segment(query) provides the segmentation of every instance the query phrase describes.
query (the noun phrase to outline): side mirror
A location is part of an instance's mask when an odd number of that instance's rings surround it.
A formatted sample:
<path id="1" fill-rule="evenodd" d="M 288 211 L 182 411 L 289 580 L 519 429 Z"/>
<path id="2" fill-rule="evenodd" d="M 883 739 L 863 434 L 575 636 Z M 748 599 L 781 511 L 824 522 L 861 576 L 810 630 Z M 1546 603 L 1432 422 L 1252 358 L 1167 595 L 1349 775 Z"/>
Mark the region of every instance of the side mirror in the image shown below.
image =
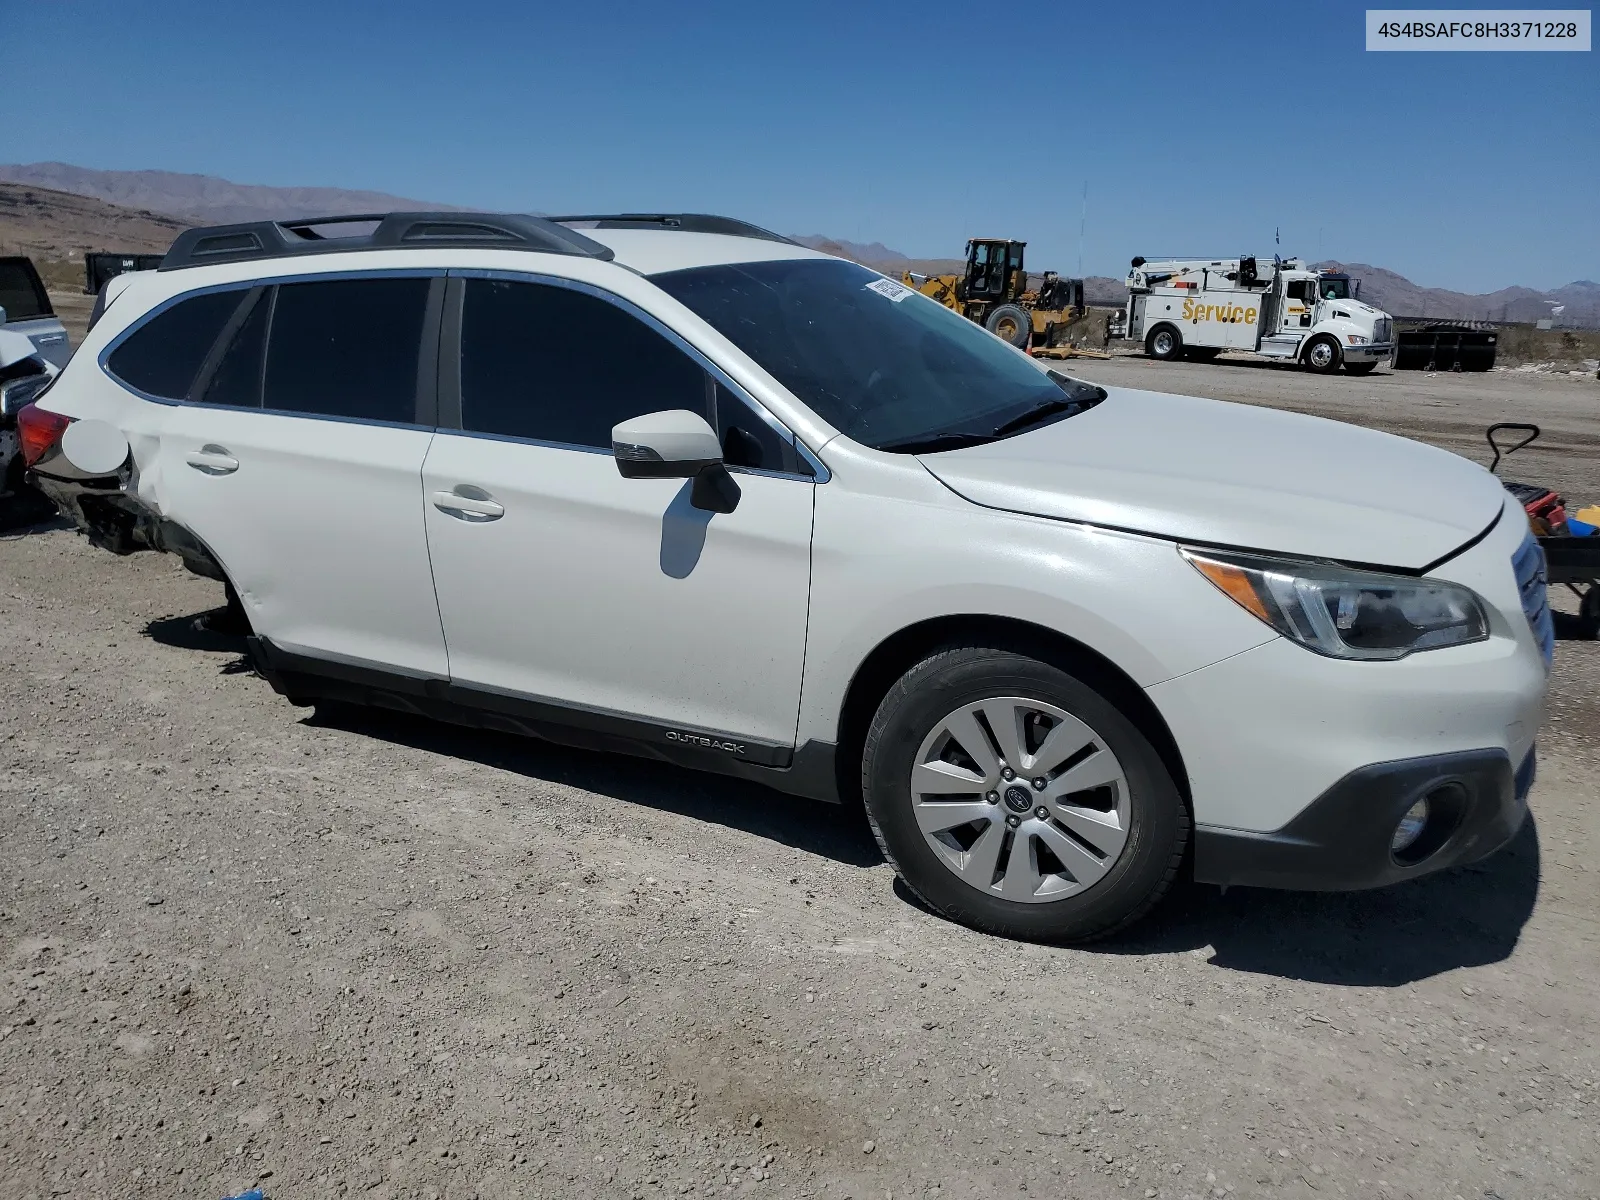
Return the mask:
<path id="1" fill-rule="evenodd" d="M 690 502 L 694 507 L 714 513 L 731 513 L 737 507 L 741 490 L 725 467 L 721 448 L 714 430 L 701 415 L 682 409 L 646 414 L 614 425 L 612 433 L 613 455 L 620 474 L 625 478 L 685 478 L 695 480 Z"/>

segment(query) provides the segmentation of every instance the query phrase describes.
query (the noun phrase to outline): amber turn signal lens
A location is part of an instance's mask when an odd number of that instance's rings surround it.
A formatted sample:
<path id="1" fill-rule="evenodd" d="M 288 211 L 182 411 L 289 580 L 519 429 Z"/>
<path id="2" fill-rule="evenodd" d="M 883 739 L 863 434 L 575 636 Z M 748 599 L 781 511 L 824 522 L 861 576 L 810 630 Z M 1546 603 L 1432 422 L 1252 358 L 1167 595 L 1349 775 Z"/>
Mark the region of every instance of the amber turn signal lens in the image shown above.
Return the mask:
<path id="1" fill-rule="evenodd" d="M 1193 555 L 1189 560 L 1206 578 L 1241 606 L 1264 622 L 1273 624 L 1266 608 L 1246 572 L 1241 568 L 1231 564 Z"/>

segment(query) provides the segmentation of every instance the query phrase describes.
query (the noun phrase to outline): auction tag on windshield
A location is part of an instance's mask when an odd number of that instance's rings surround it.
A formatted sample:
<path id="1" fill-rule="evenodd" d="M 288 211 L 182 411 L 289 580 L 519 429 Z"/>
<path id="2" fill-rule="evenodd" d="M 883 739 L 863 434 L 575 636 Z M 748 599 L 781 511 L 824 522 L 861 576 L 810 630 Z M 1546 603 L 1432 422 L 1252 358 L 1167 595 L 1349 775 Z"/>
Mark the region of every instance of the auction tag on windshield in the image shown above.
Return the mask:
<path id="1" fill-rule="evenodd" d="M 878 293 L 897 303 L 914 294 L 912 290 L 905 287 L 886 278 L 879 278 L 866 284 L 864 288 Z"/>

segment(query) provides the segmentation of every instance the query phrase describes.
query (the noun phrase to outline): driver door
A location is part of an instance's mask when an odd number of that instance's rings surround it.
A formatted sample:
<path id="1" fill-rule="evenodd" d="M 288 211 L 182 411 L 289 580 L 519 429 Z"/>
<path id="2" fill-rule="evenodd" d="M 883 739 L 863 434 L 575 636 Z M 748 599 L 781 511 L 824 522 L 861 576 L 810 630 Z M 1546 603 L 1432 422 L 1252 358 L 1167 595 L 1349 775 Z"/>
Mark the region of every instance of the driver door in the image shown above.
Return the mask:
<path id="1" fill-rule="evenodd" d="M 1310 280 L 1289 280 L 1284 282 L 1285 297 L 1282 309 L 1281 328 L 1283 332 L 1299 332 L 1313 323 L 1313 313 L 1315 302 L 1315 282 Z"/>

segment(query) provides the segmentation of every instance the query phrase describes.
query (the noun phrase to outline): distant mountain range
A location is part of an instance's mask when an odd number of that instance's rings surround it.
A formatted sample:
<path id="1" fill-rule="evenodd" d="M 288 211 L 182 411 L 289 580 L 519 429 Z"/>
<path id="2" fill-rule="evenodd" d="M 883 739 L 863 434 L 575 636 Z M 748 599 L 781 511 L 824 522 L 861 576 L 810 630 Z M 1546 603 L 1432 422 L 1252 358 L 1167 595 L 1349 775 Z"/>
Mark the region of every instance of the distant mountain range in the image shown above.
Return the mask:
<path id="1" fill-rule="evenodd" d="M 1565 306 L 1558 320 L 1588 328 L 1600 328 L 1600 283 L 1582 279 L 1546 293 L 1522 287 L 1510 287 L 1481 296 L 1423 287 L 1389 270 L 1367 264 L 1330 261 L 1317 264 L 1320 268 L 1344 271 L 1361 282 L 1360 299 L 1396 316 L 1520 322 L 1533 322 L 1550 316 L 1553 306 Z"/>
<path id="2" fill-rule="evenodd" d="M 180 229 L 199 224 L 410 209 L 447 210 L 457 206 L 372 192 L 323 187 L 277 187 L 236 183 L 215 177 L 159 171 L 101 171 L 60 163 L 0 164 L 0 249 L 27 253 L 42 261 L 75 258 L 84 250 L 163 251 Z M 1600 329 L 1600 283 L 1580 280 L 1548 293 L 1515 286 L 1482 296 L 1422 287 L 1389 270 L 1367 264 L 1330 262 L 1318 265 L 1345 270 L 1362 281 L 1361 298 L 1397 316 L 1531 322 L 1550 315 L 1553 305 L 1564 305 L 1561 322 Z M 802 244 L 856 261 L 895 277 L 909 270 L 923 275 L 961 271 L 959 258 L 917 259 L 877 242 L 863 244 L 816 234 L 795 237 Z M 1121 305 L 1126 294 L 1120 279 L 1091 277 L 1085 281 L 1086 296 L 1091 305 Z"/>
<path id="3" fill-rule="evenodd" d="M 85 195 L 18 184 L 0 183 L 0 253 L 23 253 L 39 261 L 59 260 L 85 248 L 140 252 L 164 252 L 175 236 L 192 223 L 166 214 L 112 204 Z"/>
<path id="4" fill-rule="evenodd" d="M 91 197 L 119 206 L 162 213 L 182 219 L 189 225 L 214 224 L 295 217 L 344 215 L 401 210 L 440 210 L 454 207 L 373 192 L 321 187 L 274 187 L 236 183 L 215 177 L 159 171 L 100 171 L 60 163 L 0 164 L 0 182 L 18 183 Z"/>

